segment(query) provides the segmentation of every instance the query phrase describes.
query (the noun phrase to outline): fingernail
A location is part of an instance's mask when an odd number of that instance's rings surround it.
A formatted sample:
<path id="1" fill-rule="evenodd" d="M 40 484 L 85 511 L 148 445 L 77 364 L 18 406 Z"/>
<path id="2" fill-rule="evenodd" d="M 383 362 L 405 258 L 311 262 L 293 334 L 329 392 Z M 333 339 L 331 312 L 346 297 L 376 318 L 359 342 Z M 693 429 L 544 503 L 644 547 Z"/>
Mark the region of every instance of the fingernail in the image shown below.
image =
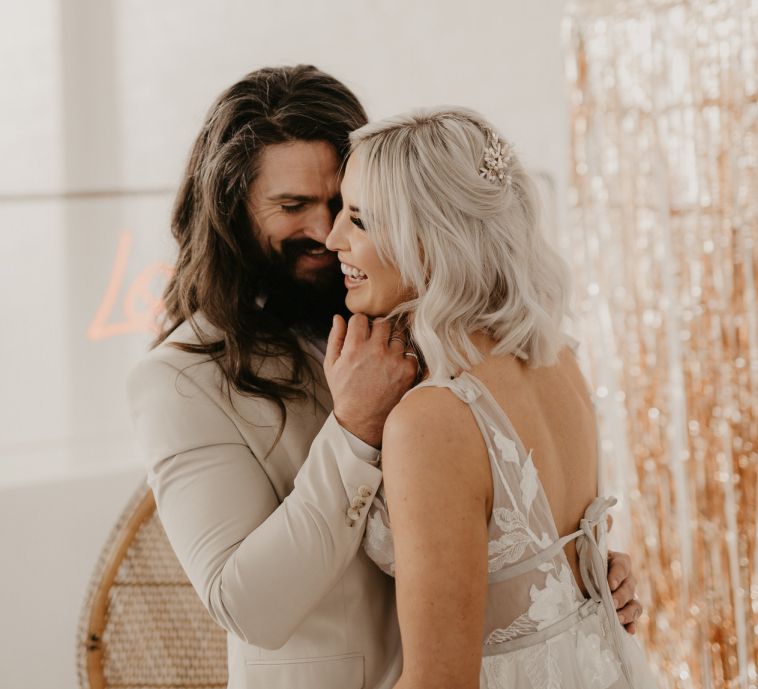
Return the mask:
<path id="1" fill-rule="evenodd" d="M 614 604 L 616 609 L 619 609 L 620 605 L 620 602 L 618 598 L 614 597 L 613 600 Z"/>
<path id="2" fill-rule="evenodd" d="M 611 589 L 613 589 L 617 588 L 618 583 L 617 580 L 613 579 L 612 578 L 609 582 Z"/>

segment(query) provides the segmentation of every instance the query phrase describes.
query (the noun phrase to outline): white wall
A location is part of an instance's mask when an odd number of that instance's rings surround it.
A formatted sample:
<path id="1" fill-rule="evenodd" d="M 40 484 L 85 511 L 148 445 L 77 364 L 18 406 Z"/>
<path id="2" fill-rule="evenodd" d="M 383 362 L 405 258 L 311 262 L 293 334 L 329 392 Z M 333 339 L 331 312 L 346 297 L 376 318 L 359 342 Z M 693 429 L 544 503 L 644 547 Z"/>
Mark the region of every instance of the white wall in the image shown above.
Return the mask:
<path id="1" fill-rule="evenodd" d="M 123 393 L 125 374 L 150 342 L 149 332 L 129 332 L 131 321 L 123 311 L 129 288 L 140 275 L 153 271 L 147 291 L 131 296 L 137 315 L 147 309 L 146 300 L 161 293 L 160 265 L 170 263 L 173 251 L 166 226 L 172 197 L 191 143 L 213 98 L 249 70 L 268 64 L 311 62 L 347 82 L 364 102 L 372 118 L 388 115 L 414 106 L 453 103 L 478 108 L 503 129 L 532 168 L 548 172 L 557 182 L 559 210 L 564 199 L 567 134 L 559 28 L 564 0 L 482 0 L 478 2 L 374 0 L 295 2 L 168 0 L 27 0 L 0 8 L 0 280 L 2 386 L 0 430 L 0 689 L 72 689 L 76 685 L 73 657 L 74 636 L 81 597 L 104 536 L 140 476 Z M 114 280 L 114 259 L 123 259 L 123 276 Z M 103 302 L 111 285 L 112 308 Z"/>

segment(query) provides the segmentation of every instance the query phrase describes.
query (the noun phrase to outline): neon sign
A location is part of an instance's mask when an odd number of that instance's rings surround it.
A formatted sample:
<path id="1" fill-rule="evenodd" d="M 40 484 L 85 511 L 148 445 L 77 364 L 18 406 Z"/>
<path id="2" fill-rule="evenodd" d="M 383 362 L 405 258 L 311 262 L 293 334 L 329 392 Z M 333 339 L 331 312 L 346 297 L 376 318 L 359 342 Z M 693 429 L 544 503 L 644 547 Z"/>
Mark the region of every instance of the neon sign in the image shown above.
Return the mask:
<path id="1" fill-rule="evenodd" d="M 173 273 L 173 266 L 163 262 L 155 262 L 149 265 L 138 274 L 125 291 L 122 303 L 123 314 L 120 320 L 112 321 L 118 299 L 124 285 L 124 277 L 133 241 L 133 234 L 127 230 L 120 235 L 115 258 L 106 290 L 94 317 L 87 330 L 86 335 L 88 339 L 96 341 L 127 334 L 158 331 L 157 318 L 164 307 L 160 295 L 164 283 Z"/>

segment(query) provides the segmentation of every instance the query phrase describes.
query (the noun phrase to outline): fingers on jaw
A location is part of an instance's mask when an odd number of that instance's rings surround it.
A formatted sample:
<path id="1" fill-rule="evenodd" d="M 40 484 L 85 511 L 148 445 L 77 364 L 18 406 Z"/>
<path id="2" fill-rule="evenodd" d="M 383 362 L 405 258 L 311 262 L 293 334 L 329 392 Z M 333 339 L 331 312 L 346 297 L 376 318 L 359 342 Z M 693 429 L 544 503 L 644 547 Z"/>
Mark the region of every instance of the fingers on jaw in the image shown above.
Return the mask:
<path id="1" fill-rule="evenodd" d="M 392 323 L 388 320 L 384 318 L 376 318 L 371 322 L 372 332 L 387 333 L 388 337 L 392 329 Z"/>
<path id="2" fill-rule="evenodd" d="M 366 315 L 361 313 L 354 313 L 350 318 L 348 322 L 348 326 L 354 328 L 359 328 L 368 327 L 368 319 Z"/>
<path id="3" fill-rule="evenodd" d="M 349 320 L 347 328 L 346 340 L 352 341 L 357 340 L 365 340 L 369 335 L 369 331 L 368 320 L 366 316 L 362 314 L 354 314 Z"/>

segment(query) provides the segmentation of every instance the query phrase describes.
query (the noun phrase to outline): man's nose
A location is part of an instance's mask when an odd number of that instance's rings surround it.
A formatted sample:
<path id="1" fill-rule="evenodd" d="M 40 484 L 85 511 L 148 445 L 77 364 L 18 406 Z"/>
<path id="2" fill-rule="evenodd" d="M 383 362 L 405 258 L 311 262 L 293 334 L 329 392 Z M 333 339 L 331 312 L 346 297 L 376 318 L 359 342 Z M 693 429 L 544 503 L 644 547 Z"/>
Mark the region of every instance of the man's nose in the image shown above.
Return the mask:
<path id="1" fill-rule="evenodd" d="M 320 205 L 313 209 L 308 221 L 308 226 L 306 234 L 312 238 L 320 242 L 324 243 L 332 228 L 333 218 L 332 212 L 327 205 Z"/>

